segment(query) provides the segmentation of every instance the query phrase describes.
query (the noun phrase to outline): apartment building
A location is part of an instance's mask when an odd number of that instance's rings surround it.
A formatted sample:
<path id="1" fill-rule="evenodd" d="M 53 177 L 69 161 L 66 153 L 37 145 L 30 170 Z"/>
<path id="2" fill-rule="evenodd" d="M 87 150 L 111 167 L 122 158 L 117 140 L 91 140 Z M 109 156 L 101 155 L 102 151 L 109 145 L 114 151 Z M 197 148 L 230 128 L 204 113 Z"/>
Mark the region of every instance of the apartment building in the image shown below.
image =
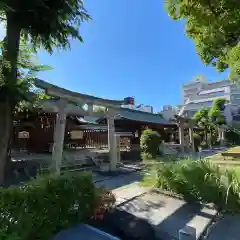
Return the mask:
<path id="1" fill-rule="evenodd" d="M 182 88 L 182 103 L 176 106 L 176 108 L 172 108 L 172 114 L 176 113 L 181 116 L 190 118 L 199 110 L 204 107 L 210 108 L 214 100 L 218 98 L 226 98 L 227 102 L 224 112 L 224 114 L 229 124 L 236 122 L 240 123 L 240 86 L 239 86 L 231 81 L 227 80 L 212 82 L 207 81 L 204 77 L 199 76 L 192 81 L 183 85 Z M 163 109 L 163 115 L 171 115 L 169 106 L 167 109 Z"/>

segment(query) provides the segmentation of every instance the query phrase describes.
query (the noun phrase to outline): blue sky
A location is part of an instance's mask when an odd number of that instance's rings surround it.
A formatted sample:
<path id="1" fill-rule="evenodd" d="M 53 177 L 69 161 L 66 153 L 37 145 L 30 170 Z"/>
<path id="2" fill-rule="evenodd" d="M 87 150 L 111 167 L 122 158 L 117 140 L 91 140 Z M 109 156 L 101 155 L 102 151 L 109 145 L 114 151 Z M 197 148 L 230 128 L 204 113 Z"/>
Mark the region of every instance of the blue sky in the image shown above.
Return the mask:
<path id="1" fill-rule="evenodd" d="M 55 52 L 51 57 L 48 53 L 40 52 L 40 63 L 52 66 L 54 70 L 41 73 L 40 78 L 46 80 L 65 88 L 83 93 L 94 95 L 111 99 L 122 99 L 127 96 L 134 96 L 136 103 L 141 104 L 152 105 L 155 111 L 160 110 L 163 105 L 168 104 L 174 105 L 180 103 L 181 97 L 181 85 L 186 82 L 190 81 L 194 76 L 202 74 L 211 81 L 224 79 L 227 75 L 226 73 L 222 74 L 217 73 L 214 68 L 204 66 L 197 55 L 192 41 L 188 39 L 184 34 L 184 24 L 181 22 L 175 22 L 169 17 L 164 9 L 163 0 L 97 0 L 85 0 L 85 4 L 93 20 L 83 25 L 80 29 L 80 31 L 84 39 L 84 45 L 76 41 L 71 41 L 71 51 L 67 51 Z"/>

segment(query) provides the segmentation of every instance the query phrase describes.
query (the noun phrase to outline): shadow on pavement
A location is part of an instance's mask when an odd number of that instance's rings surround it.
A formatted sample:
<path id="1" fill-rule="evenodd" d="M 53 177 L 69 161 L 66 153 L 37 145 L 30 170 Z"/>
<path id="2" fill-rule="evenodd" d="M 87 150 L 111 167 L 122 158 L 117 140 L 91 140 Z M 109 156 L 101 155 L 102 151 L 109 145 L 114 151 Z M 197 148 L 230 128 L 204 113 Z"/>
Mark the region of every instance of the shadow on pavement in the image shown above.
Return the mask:
<path id="1" fill-rule="evenodd" d="M 95 183 L 97 187 L 104 187 L 110 190 L 111 190 L 125 186 L 135 182 L 140 182 L 142 179 L 144 175 L 143 173 L 139 172 L 133 172 L 130 174 L 120 175 L 118 176 L 103 180 Z"/>
<path id="2" fill-rule="evenodd" d="M 203 206 L 199 204 L 192 204 L 186 203 L 183 205 L 165 219 L 156 227 L 157 231 L 157 235 L 162 237 L 165 240 L 178 239 L 178 234 L 179 230 L 183 228 L 190 223 L 190 221 L 194 219 L 197 216 L 203 217 L 209 219 L 209 220 L 213 219 L 214 216 L 205 212 L 202 212 Z"/>
<path id="3" fill-rule="evenodd" d="M 123 240 L 147 240 L 145 239 L 153 240 L 155 239 L 154 235 L 154 231 L 151 225 L 146 221 L 136 217 L 133 215 L 124 211 L 123 211 L 116 209 L 111 212 L 106 214 L 103 220 L 99 221 L 92 222 L 92 225 L 108 233 L 118 237 Z"/>

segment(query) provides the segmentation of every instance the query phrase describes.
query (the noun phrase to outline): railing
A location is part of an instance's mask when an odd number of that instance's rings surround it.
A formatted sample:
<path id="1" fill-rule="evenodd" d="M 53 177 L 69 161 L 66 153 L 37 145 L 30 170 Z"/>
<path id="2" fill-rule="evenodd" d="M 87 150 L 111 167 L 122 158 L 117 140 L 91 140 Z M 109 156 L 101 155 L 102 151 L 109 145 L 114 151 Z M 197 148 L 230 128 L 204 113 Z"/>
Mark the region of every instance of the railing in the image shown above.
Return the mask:
<path id="1" fill-rule="evenodd" d="M 108 148 L 108 136 L 107 132 L 104 132 L 92 130 L 84 130 L 83 133 L 83 135 L 81 139 L 68 139 L 66 142 L 66 146 L 71 149 L 73 148 L 84 149 L 90 149 L 94 148 L 103 149 Z M 121 137 L 120 140 L 120 148 L 122 149 L 127 148 L 131 148 L 131 142 L 130 137 Z"/>

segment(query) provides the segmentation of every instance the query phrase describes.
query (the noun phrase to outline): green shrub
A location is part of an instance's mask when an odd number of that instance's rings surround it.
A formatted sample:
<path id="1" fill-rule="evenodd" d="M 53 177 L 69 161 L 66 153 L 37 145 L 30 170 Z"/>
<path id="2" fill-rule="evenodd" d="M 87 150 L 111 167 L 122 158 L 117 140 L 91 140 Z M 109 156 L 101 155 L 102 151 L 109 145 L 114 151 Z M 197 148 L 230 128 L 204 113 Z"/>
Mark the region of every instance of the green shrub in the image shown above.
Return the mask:
<path id="1" fill-rule="evenodd" d="M 161 138 L 158 132 L 154 131 L 150 129 L 147 129 L 143 131 L 140 139 L 140 146 L 142 154 L 142 157 L 146 159 L 152 159 L 156 157 L 159 152 L 159 147 L 161 142 Z"/>
<path id="2" fill-rule="evenodd" d="M 239 211 L 240 207 L 240 200 L 239 196 L 240 190 L 240 184 L 235 172 L 228 170 L 224 171 L 217 166 L 213 165 L 206 161 L 197 161 L 189 160 L 187 161 L 181 161 L 173 163 L 164 164 L 159 167 L 158 172 L 158 187 L 168 190 L 181 195 L 188 201 L 200 201 L 206 203 L 212 203 L 219 209 L 223 209 L 229 211 Z"/>
<path id="3" fill-rule="evenodd" d="M 101 204 L 103 191 L 100 191 L 96 189 L 90 176 L 86 174 L 65 174 L 61 176 L 47 176 L 34 180 L 20 188 L 16 188 L 0 189 L 0 240 L 30 240 L 34 239 L 39 240 L 46 240 L 61 230 L 69 227 L 76 223 L 88 221 L 94 214 L 95 208 Z"/>

